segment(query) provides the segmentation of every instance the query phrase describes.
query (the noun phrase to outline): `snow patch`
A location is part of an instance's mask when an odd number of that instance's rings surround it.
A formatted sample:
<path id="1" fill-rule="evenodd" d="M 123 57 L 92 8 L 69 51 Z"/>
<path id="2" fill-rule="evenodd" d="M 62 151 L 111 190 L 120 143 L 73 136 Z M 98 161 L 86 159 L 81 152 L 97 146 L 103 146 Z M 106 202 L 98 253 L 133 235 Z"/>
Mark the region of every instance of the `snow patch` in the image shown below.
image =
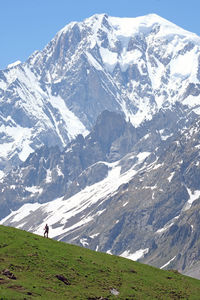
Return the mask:
<path id="1" fill-rule="evenodd" d="M 101 210 L 99 210 L 95 215 L 95 216 L 99 216 L 104 212 L 107 210 L 105 209 Z"/>
<path id="2" fill-rule="evenodd" d="M 32 130 L 29 128 L 22 127 L 18 125 L 12 126 L 4 124 L 3 123 L 0 127 L 0 133 L 2 133 L 8 137 L 11 141 L 12 142 L 7 142 L 5 141 L 4 143 L 0 144 L 0 149 L 1 157 L 7 158 L 15 154 L 15 152 L 13 152 L 13 149 L 18 149 L 19 153 L 18 153 L 20 160 L 25 161 L 31 152 L 35 151 L 31 148 L 30 144 L 31 142 Z"/>
<path id="3" fill-rule="evenodd" d="M 136 261 L 139 260 L 139 259 L 144 257 L 144 255 L 145 255 L 149 252 L 149 248 L 144 248 L 146 249 L 140 249 L 133 253 L 129 253 L 131 252 L 128 250 L 124 251 L 120 256 L 126 258 Z"/>
<path id="4" fill-rule="evenodd" d="M 186 211 L 191 208 L 193 202 L 199 198 L 200 196 L 200 190 L 196 190 L 192 192 L 188 187 L 187 190 L 189 195 L 189 199 L 186 204 L 183 210 L 184 211 Z"/>
<path id="5" fill-rule="evenodd" d="M 1 180 L 2 180 L 5 174 L 4 172 L 0 170 L 0 178 L 0 182 L 3 182 Z"/>
<path id="6" fill-rule="evenodd" d="M 173 222 L 169 224 L 164 226 L 163 228 L 157 230 L 156 233 L 162 233 L 168 230 L 174 223 L 175 222 Z"/>
<path id="7" fill-rule="evenodd" d="M 100 233 L 97 233 L 92 235 L 91 234 L 90 238 L 93 239 L 98 236 L 99 236 Z"/>
<path id="8" fill-rule="evenodd" d="M 8 70 L 10 68 L 12 68 L 22 63 L 21 62 L 20 60 L 15 61 L 17 62 L 12 63 L 7 66 Z"/>
<path id="9" fill-rule="evenodd" d="M 12 211 L 8 216 L 1 220 L 0 224 L 2 224 L 7 220 L 11 217 L 13 222 L 17 222 L 26 217 L 33 211 L 39 208 L 40 206 L 40 204 L 38 203 L 28 203 L 23 205 L 23 209 L 20 208 L 18 211 Z M 21 222 L 20 227 L 22 224 Z"/>
<path id="10" fill-rule="evenodd" d="M 116 64 L 117 64 L 117 58 L 118 54 L 115 52 L 110 51 L 106 48 L 101 47 L 100 49 L 100 53 L 104 64 L 107 69 L 109 72 L 113 72 L 114 69 Z"/>
<path id="11" fill-rule="evenodd" d="M 110 170 L 107 177 L 103 180 L 90 186 L 88 186 L 84 189 L 70 198 L 64 200 L 63 198 L 59 198 L 44 204 L 39 204 L 34 210 L 34 205 L 31 213 L 29 215 L 33 214 L 36 209 L 40 208 L 40 212 L 48 216 L 44 219 L 40 221 L 43 223 L 35 227 L 32 231 L 37 234 L 43 234 L 43 232 L 41 233 L 41 228 L 46 222 L 50 225 L 59 222 L 62 226 L 55 228 L 51 228 L 51 237 L 55 237 L 68 232 L 82 226 L 91 221 L 98 215 L 104 211 L 95 212 L 85 216 L 83 212 L 91 206 L 99 201 L 103 202 L 109 197 L 113 195 L 118 190 L 119 186 L 129 181 L 137 172 L 134 168 L 129 170 L 121 175 L 121 170 L 120 161 L 112 163 L 104 163 L 109 166 Z M 77 216 L 75 215 L 80 215 L 78 222 L 72 225 L 67 226 L 67 224 L 72 217 Z M 23 223 L 24 213 L 24 208 L 26 211 L 26 206 L 22 206 L 15 214 L 21 215 L 21 223 Z M 140 154 L 136 156 L 139 158 L 138 163 L 140 163 L 151 153 L 145 152 Z M 43 191 L 36 187 L 26 187 L 27 191 L 34 193 Z M 6 224 L 6 221 L 9 220 L 9 225 L 16 221 L 12 220 L 12 215 L 10 215 L 2 221 Z M 19 227 L 20 223 L 15 225 L 15 227 Z"/>
<path id="12" fill-rule="evenodd" d="M 56 96 L 50 96 L 50 101 L 53 107 L 55 108 L 59 111 L 61 118 L 64 122 L 61 127 L 61 124 L 57 121 L 56 123 L 58 131 L 59 133 L 64 124 L 66 128 L 69 135 L 70 139 L 74 138 L 79 134 L 87 135 L 89 133 L 88 131 L 79 119 L 75 115 L 73 112 L 68 109 L 66 105 L 64 100 L 59 96 L 55 97 Z M 61 140 L 63 140 L 63 139 L 60 133 Z M 64 140 L 63 143 L 64 145 Z"/>
<path id="13" fill-rule="evenodd" d="M 37 193 L 41 194 L 43 190 L 43 189 L 37 186 L 30 186 L 32 187 L 27 187 L 24 189 L 31 193 Z"/>
<path id="14" fill-rule="evenodd" d="M 81 240 L 80 238 L 80 243 L 85 247 L 89 245 L 87 241 L 87 238 L 82 238 Z"/>
<path id="15" fill-rule="evenodd" d="M 161 163 L 163 164 L 158 163 L 160 164 L 155 164 L 155 166 L 151 169 L 154 170 L 155 170 L 163 166 L 165 164 Z"/>
<path id="16" fill-rule="evenodd" d="M 64 175 L 61 169 L 61 167 L 60 169 L 58 165 L 57 164 L 56 171 L 57 169 L 57 174 L 58 176 L 62 176 L 64 179 Z"/>
<path id="17" fill-rule="evenodd" d="M 174 77 L 179 77 L 182 79 L 184 79 L 190 76 L 193 72 L 197 73 L 198 67 L 198 62 L 197 55 L 192 55 L 190 51 L 182 55 L 180 55 L 172 60 L 170 66 L 171 75 Z M 195 70 L 195 71 L 192 70 L 196 69 Z"/>
<path id="18" fill-rule="evenodd" d="M 164 265 L 159 268 L 162 269 L 169 265 L 176 257 L 175 255 L 174 257 L 165 264 Z"/>
<path id="19" fill-rule="evenodd" d="M 175 173 L 176 172 L 172 172 L 168 178 L 167 179 L 169 182 L 170 183 Z"/>
<path id="20" fill-rule="evenodd" d="M 22 141 L 22 149 L 20 153 L 18 155 L 20 159 L 20 160 L 24 162 L 32 152 L 34 152 L 33 148 L 30 145 L 31 142 L 29 140 L 26 140 Z"/>
<path id="21" fill-rule="evenodd" d="M 200 115 L 199 99 L 199 97 L 191 95 L 188 96 L 188 97 L 184 99 L 182 103 L 185 105 L 186 105 L 191 108 L 193 108 L 193 110 L 196 114 Z"/>
<path id="22" fill-rule="evenodd" d="M 91 56 L 93 55 L 88 52 L 86 52 L 86 53 L 88 60 L 92 66 L 96 68 L 98 70 L 103 71 L 103 69 L 99 63 L 93 56 Z"/>
<path id="23" fill-rule="evenodd" d="M 46 183 L 50 183 L 52 180 L 52 171 L 49 169 L 48 168 L 46 175 Z"/>
<path id="24" fill-rule="evenodd" d="M 169 229 L 175 222 L 178 218 L 179 220 L 180 215 L 179 215 L 175 217 L 162 228 L 157 230 L 156 233 L 162 233 Z"/>
<path id="25" fill-rule="evenodd" d="M 172 136 L 173 136 L 173 133 L 172 133 L 168 135 L 164 135 L 162 130 L 160 130 L 160 134 L 161 140 L 165 141 L 166 140 Z"/>
<path id="26" fill-rule="evenodd" d="M 124 72 L 125 72 L 130 65 L 136 63 L 138 64 L 142 56 L 142 52 L 137 49 L 131 51 L 127 51 L 127 50 L 125 47 L 120 55 L 119 56 L 117 52 L 110 51 L 110 50 L 106 48 L 100 47 L 100 52 L 102 60 L 106 69 L 108 70 L 111 74 L 118 63 L 123 73 Z"/>

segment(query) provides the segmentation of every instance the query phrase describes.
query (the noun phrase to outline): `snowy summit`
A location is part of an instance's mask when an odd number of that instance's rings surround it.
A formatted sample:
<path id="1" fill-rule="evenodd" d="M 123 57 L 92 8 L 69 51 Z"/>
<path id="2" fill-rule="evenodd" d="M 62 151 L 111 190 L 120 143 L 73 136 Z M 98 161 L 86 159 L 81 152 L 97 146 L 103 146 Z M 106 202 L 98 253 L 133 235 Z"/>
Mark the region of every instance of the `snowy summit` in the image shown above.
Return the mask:
<path id="1" fill-rule="evenodd" d="M 20 62 L 22 61 L 18 60 L 17 61 L 8 65 L 7 68 L 11 68 L 16 66 L 22 63 Z"/>
<path id="2" fill-rule="evenodd" d="M 97 117 L 104 109 L 123 112 L 128 120 L 136 127 L 149 120 L 161 109 L 171 108 L 177 102 L 184 104 L 196 113 L 200 113 L 198 97 L 199 65 L 200 38 L 194 34 L 189 32 L 154 14 L 135 18 L 125 18 L 111 17 L 104 14 L 97 14 L 81 22 L 73 22 L 62 28 L 43 50 L 34 52 L 26 62 L 22 64 L 18 61 L 9 65 L 5 71 L 1 71 L 0 82 L 0 95 L 2 110 L 0 122 L 0 133 L 5 135 L 4 142 L 0 147 L 3 162 L 0 169 L 10 168 L 13 163 L 18 164 L 26 159 L 30 153 L 43 144 L 54 145 L 64 148 L 70 140 L 79 134 L 87 135 L 96 121 Z"/>

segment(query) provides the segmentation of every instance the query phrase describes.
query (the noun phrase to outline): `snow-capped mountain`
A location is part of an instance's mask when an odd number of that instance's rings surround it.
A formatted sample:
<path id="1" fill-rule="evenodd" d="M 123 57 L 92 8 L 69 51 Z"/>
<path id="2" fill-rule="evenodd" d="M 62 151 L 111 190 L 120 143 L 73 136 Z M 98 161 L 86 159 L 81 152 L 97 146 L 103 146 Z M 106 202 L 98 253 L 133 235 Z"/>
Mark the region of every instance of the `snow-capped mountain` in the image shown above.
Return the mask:
<path id="1" fill-rule="evenodd" d="M 198 276 L 199 244 L 198 224 L 200 188 L 198 179 L 200 170 L 199 146 L 200 82 L 200 38 L 155 15 L 149 15 L 132 19 L 111 17 L 105 15 L 95 15 L 81 22 L 73 22 L 63 28 L 43 50 L 35 52 L 25 63 L 16 62 L 0 73 L 0 132 L 1 136 L 0 155 L 0 166 L 2 170 L 2 177 L 0 181 L 0 212 L 1 224 L 14 226 L 40 234 L 46 222 L 50 224 L 50 236 L 56 239 L 85 246 L 93 249 L 144 261 L 162 268 L 173 267 L 182 272 Z M 190 245 L 183 248 L 184 241 Z"/>
<path id="2" fill-rule="evenodd" d="M 199 80 L 200 76 L 199 63 L 200 38 L 194 34 L 184 30 L 156 15 L 151 15 L 135 18 L 121 18 L 111 17 L 103 14 L 93 16 L 81 22 L 72 22 L 62 29 L 42 51 L 37 51 L 24 63 L 11 64 L 6 70 L 0 71 L 0 131 L 1 135 L 0 158 L 0 169 L 5 171 L 25 160 L 31 152 L 42 145 L 65 147 L 67 143 L 79 133 L 86 135 L 91 129 L 100 113 L 106 109 L 112 111 L 121 111 L 134 126 L 139 126 L 145 119 L 149 119 L 162 108 L 169 108 L 178 101 L 199 113 Z"/>

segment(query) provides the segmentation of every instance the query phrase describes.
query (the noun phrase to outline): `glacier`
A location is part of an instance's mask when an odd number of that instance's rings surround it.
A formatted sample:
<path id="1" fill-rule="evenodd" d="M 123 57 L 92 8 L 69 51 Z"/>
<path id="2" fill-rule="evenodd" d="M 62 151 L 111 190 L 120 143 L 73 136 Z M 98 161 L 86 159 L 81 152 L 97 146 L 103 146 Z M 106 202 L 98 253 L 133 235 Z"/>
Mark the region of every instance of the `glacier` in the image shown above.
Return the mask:
<path id="1" fill-rule="evenodd" d="M 1 171 L 9 171 L 13 166 L 18 165 L 27 158 L 30 153 L 45 143 L 49 146 L 58 145 L 62 150 L 69 141 L 79 134 L 87 135 L 94 124 L 98 115 L 104 110 L 121 111 L 132 124 L 137 127 L 146 120 L 151 120 L 153 115 L 160 110 L 169 108 L 178 102 L 186 106 L 197 114 L 200 114 L 199 103 L 199 77 L 200 72 L 199 63 L 200 41 L 199 37 L 154 14 L 133 18 L 126 18 L 112 17 L 105 14 L 98 14 L 79 22 L 72 22 L 59 31 L 43 50 L 34 52 L 24 63 L 13 63 L 7 69 L 0 71 L 0 134 L 4 137 L 1 146 L 0 167 Z"/>

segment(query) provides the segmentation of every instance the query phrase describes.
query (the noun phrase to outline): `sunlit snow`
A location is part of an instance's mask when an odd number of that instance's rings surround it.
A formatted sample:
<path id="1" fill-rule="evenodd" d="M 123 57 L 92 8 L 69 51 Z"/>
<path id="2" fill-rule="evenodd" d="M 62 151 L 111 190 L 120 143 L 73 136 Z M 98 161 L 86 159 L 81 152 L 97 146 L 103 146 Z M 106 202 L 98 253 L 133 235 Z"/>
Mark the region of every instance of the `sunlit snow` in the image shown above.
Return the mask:
<path id="1" fill-rule="evenodd" d="M 190 209 L 190 206 L 191 208 L 193 202 L 198 199 L 199 199 L 200 195 L 200 190 L 196 190 L 192 192 L 188 187 L 187 190 L 189 195 L 189 199 L 186 204 L 184 208 L 185 211 L 189 209 Z"/>
<path id="2" fill-rule="evenodd" d="M 148 253 L 149 249 L 150 248 L 145 248 L 147 249 L 140 249 L 133 253 L 130 253 L 129 249 L 127 252 L 127 250 L 125 251 L 121 254 L 119 255 L 122 257 L 130 259 L 135 261 L 139 260 L 139 259 L 144 257 L 144 255 Z"/>
<path id="3" fill-rule="evenodd" d="M 176 172 L 172 172 L 168 178 L 167 179 L 169 182 L 170 183 L 175 173 Z"/>
<path id="4" fill-rule="evenodd" d="M 170 67 L 171 75 L 175 77 L 180 77 L 184 79 L 184 78 L 189 76 L 193 73 L 193 69 L 195 74 L 196 75 L 198 68 L 198 57 L 195 53 L 195 55 L 191 55 L 194 53 L 188 52 L 186 54 L 182 55 L 180 55 L 172 60 L 170 64 Z M 196 79 L 196 76 L 195 77 Z"/>
<path id="5" fill-rule="evenodd" d="M 7 68 L 11 68 L 16 66 L 22 63 L 20 62 L 22 61 L 18 60 L 17 61 L 8 65 Z"/>
<path id="6" fill-rule="evenodd" d="M 64 124 L 61 125 L 66 127 L 70 138 L 73 138 L 77 136 L 75 135 L 81 134 L 86 135 L 89 133 L 88 131 L 79 119 L 75 115 L 73 112 L 68 109 L 64 101 L 60 96 L 54 97 L 55 96 L 50 96 L 50 102 L 52 105 L 54 107 L 59 111 L 61 118 L 64 122 Z M 57 125 L 58 133 L 60 130 L 58 124 Z M 60 133 L 61 140 L 62 139 L 63 139 L 61 135 Z"/>
<path id="7" fill-rule="evenodd" d="M 91 221 L 97 216 L 105 212 L 104 210 L 100 210 L 96 213 L 90 212 L 89 215 L 82 216 L 75 224 L 66 226 L 71 217 L 79 214 L 91 206 L 98 202 L 101 203 L 116 193 L 119 186 L 129 181 L 138 172 L 133 168 L 142 163 L 150 154 L 148 151 L 137 155 L 138 160 L 136 164 L 126 172 L 121 174 L 121 170 L 120 161 L 113 163 L 106 163 L 110 170 L 107 177 L 103 180 L 99 182 L 87 187 L 68 199 L 64 200 L 63 197 L 54 200 L 48 203 L 40 204 L 24 204 L 18 211 L 14 211 L 0 222 L 2 224 L 6 225 L 7 223 L 11 224 L 16 221 L 15 216 L 17 216 L 17 221 L 25 222 L 24 217 L 28 214 L 33 214 L 38 209 L 48 217 L 41 219 L 41 225 L 34 227 L 34 223 L 31 230 L 37 234 L 43 234 L 43 225 L 46 223 L 52 225 L 56 223 L 60 223 L 60 227 L 52 228 L 51 231 L 51 236 L 54 237 L 80 227 Z M 26 189 L 30 192 L 41 192 L 37 187 L 27 187 Z M 20 223 L 14 227 L 22 225 Z"/>
<path id="8" fill-rule="evenodd" d="M 185 30 L 178 26 L 155 14 L 149 14 L 144 16 L 133 18 L 127 18 L 109 17 L 109 20 L 116 32 L 116 35 L 120 37 L 129 37 L 139 33 L 137 32 L 140 32 L 147 33 L 151 31 L 153 26 L 156 24 L 160 24 L 162 25 L 160 29 L 159 34 L 160 37 L 168 35 L 168 36 L 177 34 L 178 35 L 182 36 L 187 35 L 191 38 L 200 42 L 200 38 L 195 34 Z"/>
<path id="9" fill-rule="evenodd" d="M 31 193 L 42 193 L 43 189 L 37 186 L 33 186 L 29 187 L 25 187 L 25 191 L 26 190 Z"/>
<path id="10" fill-rule="evenodd" d="M 167 262 L 167 263 L 160 267 L 160 269 L 162 269 L 169 265 L 176 257 L 175 255 L 174 257 Z"/>
<path id="11" fill-rule="evenodd" d="M 175 217 L 170 221 L 162 228 L 159 229 L 155 232 L 159 234 L 164 232 L 168 230 L 175 222 L 175 221 L 179 219 L 180 215 L 179 215 Z"/>
<path id="12" fill-rule="evenodd" d="M 0 144 L 0 149 L 1 157 L 9 157 L 12 153 L 13 155 L 13 149 L 17 148 L 20 152 L 18 153 L 19 157 L 24 162 L 29 155 L 29 154 L 34 151 L 30 145 L 31 141 L 31 138 L 33 134 L 32 130 L 29 128 L 22 127 L 18 125 L 13 126 L 7 125 L 7 126 L 2 124 L 0 127 L 0 133 L 7 134 L 5 135 L 11 139 L 9 140 L 11 141 Z"/>
<path id="13" fill-rule="evenodd" d="M 4 172 L 0 170 L 0 181 L 1 183 L 1 179 L 4 177 L 5 173 Z"/>
<path id="14" fill-rule="evenodd" d="M 11 92 L 19 101 L 14 104 L 27 115 L 27 119 L 36 122 L 31 129 L 28 124 L 26 128 L 13 123 L 13 133 L 10 124 L 0 128 L 0 132 L 4 132 L 8 138 L 0 147 L 0 152 L 3 157 L 9 159 L 18 155 L 20 160 L 24 161 L 33 150 L 34 139 L 42 133 L 49 131 L 55 132 L 64 147 L 66 143 L 65 137 L 68 133 L 69 139 L 73 138 L 81 132 L 85 136 L 88 132 L 81 120 L 67 106 L 65 100 L 60 96 L 52 95 L 51 84 L 60 83 L 63 78 L 57 65 L 52 64 L 52 69 L 45 70 L 44 87 L 41 83 L 41 73 L 36 71 L 35 64 L 40 65 L 39 61 L 50 59 L 57 46 L 59 39 L 64 41 L 66 32 L 72 29 L 75 25 L 88 34 L 78 44 L 77 49 L 62 67 L 68 70 L 76 68 L 77 59 L 83 54 L 87 57 L 89 64 L 105 75 L 108 81 L 103 79 L 101 83 L 106 92 L 114 97 L 124 113 L 133 125 L 137 127 L 145 120 L 151 120 L 153 114 L 157 112 L 167 102 L 169 106 L 178 101 L 192 108 L 196 114 L 200 114 L 199 97 L 192 95 L 185 97 L 185 93 L 190 83 L 195 84 L 199 82 L 198 75 L 198 57 L 200 42 L 200 38 L 196 35 L 181 28 L 155 14 L 151 14 L 135 18 L 122 18 L 107 16 L 103 14 L 98 14 L 79 22 L 72 22 L 60 30 L 52 42 L 52 46 L 47 45 L 43 51 L 36 51 L 31 57 L 29 62 L 23 64 L 19 61 L 9 65 L 4 74 L 6 80 L 0 79 L 0 89 L 9 91 L 14 83 L 14 88 Z M 135 66 L 134 74 L 125 87 L 111 75 L 116 65 L 120 67 L 122 72 L 126 72 L 128 67 Z M 144 58 L 144 50 L 139 47 L 129 47 L 131 39 L 145 39 L 148 47 Z M 99 55 L 98 59 L 91 53 L 95 46 L 98 46 Z M 127 104 L 127 99 L 138 109 L 133 112 Z M 107 46 L 103 41 L 100 33 L 106 34 Z M 161 135 L 161 140 L 165 140 L 171 135 Z M 13 98 L 5 98 L 8 104 Z M 51 111 L 52 107 L 57 110 L 55 114 Z M 109 26 L 105 25 L 105 17 Z M 186 46 L 193 44 L 191 49 Z M 116 87 L 120 92 L 113 91 Z M 120 44 L 119 49 L 116 47 Z"/>
<path id="15" fill-rule="evenodd" d="M 102 67 L 98 62 L 91 54 L 92 53 L 87 52 L 86 53 L 88 60 L 91 64 L 93 66 L 98 70 L 102 71 L 104 69 Z"/>
<path id="16" fill-rule="evenodd" d="M 157 230 L 156 233 L 162 233 L 168 230 L 174 223 L 175 222 L 173 222 L 169 224 L 164 226 L 163 228 Z"/>

